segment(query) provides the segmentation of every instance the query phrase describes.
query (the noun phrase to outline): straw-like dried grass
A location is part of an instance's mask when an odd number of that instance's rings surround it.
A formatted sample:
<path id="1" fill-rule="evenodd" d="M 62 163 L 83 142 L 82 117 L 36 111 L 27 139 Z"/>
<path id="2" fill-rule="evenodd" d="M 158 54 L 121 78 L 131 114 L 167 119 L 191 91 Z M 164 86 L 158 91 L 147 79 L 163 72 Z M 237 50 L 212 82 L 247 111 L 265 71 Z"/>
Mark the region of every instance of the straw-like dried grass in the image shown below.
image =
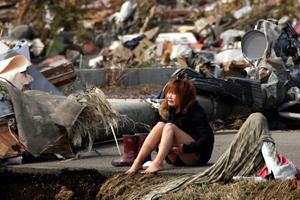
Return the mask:
<path id="1" fill-rule="evenodd" d="M 287 199 L 292 200 L 300 199 L 300 187 L 295 187 L 296 185 L 294 180 L 288 180 L 284 181 L 278 180 L 263 182 L 247 181 L 243 181 L 225 184 L 216 183 L 212 184 L 202 183 L 204 184 L 197 184 L 193 183 L 175 192 L 165 194 L 159 199 L 166 200 L 173 200 L 177 199 L 184 200 L 202 199 L 209 200 L 250 200 L 282 199 L 286 200 Z M 134 196 L 145 188 L 153 186 L 171 179 L 177 178 L 175 177 L 156 175 L 134 175 L 120 174 L 114 176 L 106 181 L 102 186 L 97 196 L 97 199 L 132 199 Z"/>
<path id="2" fill-rule="evenodd" d="M 95 139 L 96 127 L 101 124 L 108 134 L 111 126 L 115 128 L 118 126 L 119 114 L 112 108 L 110 104 L 107 100 L 104 93 L 98 88 L 92 88 L 86 91 L 71 95 L 69 98 L 75 98 L 77 102 L 78 102 L 86 106 L 85 107 L 78 117 L 71 131 L 69 131 L 69 136 L 74 146 L 81 146 L 88 137 L 87 145 L 89 150 L 92 148 L 93 142 L 94 137 Z"/>
<path id="3" fill-rule="evenodd" d="M 274 180 L 276 181 L 262 182 L 248 181 L 244 181 L 228 184 L 203 184 L 199 185 L 195 184 L 190 185 L 185 188 L 174 193 L 169 193 L 163 196 L 161 199 L 169 200 L 182 199 L 208 199 L 237 200 L 243 199 L 244 200 L 251 200 L 282 199 L 288 199 L 292 200 L 296 199 L 300 199 L 300 188 L 295 188 L 294 184 L 294 180 L 290 180 L 286 181 Z"/>

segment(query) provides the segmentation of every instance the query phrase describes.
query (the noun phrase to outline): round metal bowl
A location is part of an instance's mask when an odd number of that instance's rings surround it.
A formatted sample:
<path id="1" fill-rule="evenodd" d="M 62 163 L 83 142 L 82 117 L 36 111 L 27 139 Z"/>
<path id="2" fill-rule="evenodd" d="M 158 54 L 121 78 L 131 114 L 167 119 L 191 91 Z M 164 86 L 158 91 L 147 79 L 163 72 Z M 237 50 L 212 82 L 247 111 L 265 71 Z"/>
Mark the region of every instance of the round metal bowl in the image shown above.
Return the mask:
<path id="1" fill-rule="evenodd" d="M 252 30 L 250 31 L 249 31 L 243 36 L 241 44 L 242 48 L 242 52 L 244 56 L 248 61 L 253 62 L 263 57 L 266 47 L 267 49 L 267 44 L 266 40 L 265 35 L 264 33 L 258 30 Z"/>

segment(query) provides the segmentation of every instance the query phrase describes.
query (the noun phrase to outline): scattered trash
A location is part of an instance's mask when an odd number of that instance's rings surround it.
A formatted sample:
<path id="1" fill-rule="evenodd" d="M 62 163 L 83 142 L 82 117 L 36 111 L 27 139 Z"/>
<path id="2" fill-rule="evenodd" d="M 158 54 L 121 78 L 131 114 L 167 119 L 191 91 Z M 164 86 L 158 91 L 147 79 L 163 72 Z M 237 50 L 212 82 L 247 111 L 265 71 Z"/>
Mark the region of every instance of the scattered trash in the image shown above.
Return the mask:
<path id="1" fill-rule="evenodd" d="M 233 15 L 236 19 L 239 19 L 244 16 L 248 14 L 252 11 L 252 7 L 250 6 L 246 6 L 234 12 Z"/>
<path id="2" fill-rule="evenodd" d="M 227 30 L 220 34 L 220 37 L 223 41 L 222 45 L 228 45 L 234 43 L 234 42 L 239 40 L 240 41 L 242 37 L 245 33 L 246 32 L 238 30 L 230 29 L 228 30 Z"/>
<path id="3" fill-rule="evenodd" d="M 188 44 L 197 43 L 197 41 L 195 37 L 192 33 L 162 33 L 158 35 L 155 41 L 157 43 L 162 43 L 168 41 L 173 43 L 174 44 Z"/>
<path id="4" fill-rule="evenodd" d="M 39 67 L 40 72 L 53 84 L 56 86 L 59 86 L 64 85 L 71 82 L 76 78 L 77 74 L 73 65 L 71 62 L 62 57 L 62 58 L 57 57 L 56 56 L 57 60 L 51 61 L 49 59 L 44 61 Z"/>
<path id="5" fill-rule="evenodd" d="M 40 56 L 44 50 L 45 46 L 41 40 L 42 39 L 37 38 L 33 40 L 30 47 L 30 52 L 32 52 L 32 54 L 36 57 Z"/>

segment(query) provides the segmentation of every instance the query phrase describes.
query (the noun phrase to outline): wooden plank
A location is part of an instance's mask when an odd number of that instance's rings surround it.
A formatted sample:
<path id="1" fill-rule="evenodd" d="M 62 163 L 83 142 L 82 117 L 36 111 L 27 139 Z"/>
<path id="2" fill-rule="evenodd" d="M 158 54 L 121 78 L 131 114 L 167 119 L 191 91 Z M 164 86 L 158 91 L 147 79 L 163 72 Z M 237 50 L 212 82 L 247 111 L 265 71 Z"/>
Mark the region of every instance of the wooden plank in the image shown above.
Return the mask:
<path id="1" fill-rule="evenodd" d="M 54 77 L 50 77 L 48 80 L 53 84 L 56 86 L 59 86 L 64 85 L 71 82 L 75 80 L 77 76 L 77 73 L 75 72 L 70 72 L 70 73 L 59 75 Z"/>
<path id="2" fill-rule="evenodd" d="M 44 68 L 41 70 L 40 71 L 48 80 L 50 82 L 56 86 L 59 86 L 64 85 L 71 82 L 75 80 L 77 76 L 77 73 L 72 63 L 68 62 L 58 65 L 55 65 Z"/>
<path id="3" fill-rule="evenodd" d="M 0 132 L 0 159 L 9 157 L 13 157 L 22 154 L 25 150 L 25 146 L 21 144 L 16 135 L 8 130 L 8 128 L 4 131 Z"/>
<path id="4" fill-rule="evenodd" d="M 73 66 L 70 62 L 70 64 L 67 63 L 59 66 L 49 67 L 44 68 L 40 71 L 45 77 L 49 77 L 56 74 L 60 74 L 65 72 L 74 71 L 75 71 Z"/>
<path id="5" fill-rule="evenodd" d="M 0 12 L 0 20 L 2 20 L 2 21 L 16 18 L 16 16 L 17 10 L 15 9 L 8 8 L 10 9 L 1 9 Z"/>

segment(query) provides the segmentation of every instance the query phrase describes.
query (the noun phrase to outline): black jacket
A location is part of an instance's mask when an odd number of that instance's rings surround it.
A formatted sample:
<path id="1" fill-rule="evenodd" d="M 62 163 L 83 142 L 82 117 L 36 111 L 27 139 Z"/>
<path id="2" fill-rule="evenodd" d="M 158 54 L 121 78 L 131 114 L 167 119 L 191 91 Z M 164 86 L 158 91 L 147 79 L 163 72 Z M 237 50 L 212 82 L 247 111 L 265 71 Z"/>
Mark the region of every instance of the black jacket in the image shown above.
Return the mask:
<path id="1" fill-rule="evenodd" d="M 189 144 L 183 144 L 183 153 L 196 153 L 200 156 L 200 160 L 201 164 L 206 164 L 210 158 L 212 153 L 214 141 L 214 135 L 212 130 L 207 120 L 206 115 L 204 111 L 197 101 L 185 112 L 187 113 L 175 113 L 175 108 L 169 108 L 168 118 L 166 120 L 162 119 L 162 121 L 166 122 L 173 123 L 179 128 L 191 136 L 196 141 Z"/>

